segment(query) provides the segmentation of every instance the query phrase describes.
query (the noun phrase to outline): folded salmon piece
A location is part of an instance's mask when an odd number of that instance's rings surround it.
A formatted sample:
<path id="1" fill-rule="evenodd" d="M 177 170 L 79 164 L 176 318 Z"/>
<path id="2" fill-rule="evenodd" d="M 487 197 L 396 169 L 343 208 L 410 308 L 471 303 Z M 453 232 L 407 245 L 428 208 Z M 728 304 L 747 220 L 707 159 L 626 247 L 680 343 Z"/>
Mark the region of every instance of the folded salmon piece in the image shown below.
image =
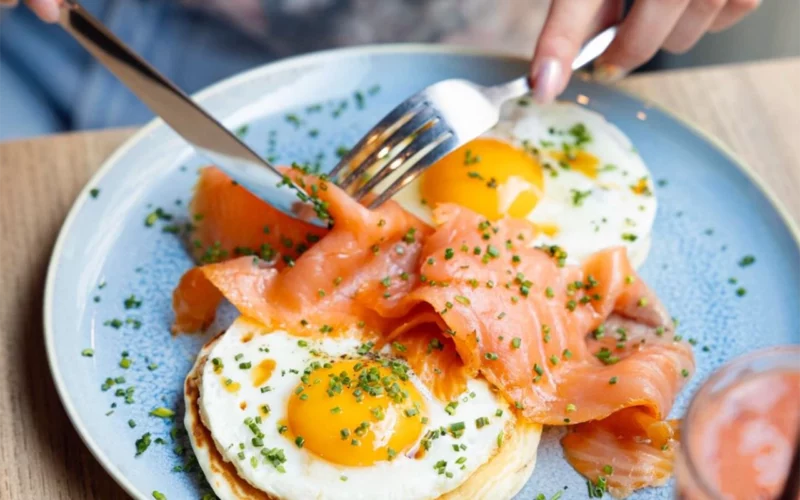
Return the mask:
<path id="1" fill-rule="evenodd" d="M 173 294 L 173 307 L 177 316 L 172 330 L 177 333 L 196 330 L 210 323 L 223 295 L 243 313 L 266 324 L 289 328 L 299 334 L 320 329 L 326 332 L 363 321 L 368 328 L 384 331 L 397 305 L 418 282 L 417 263 L 424 239 L 432 231 L 430 227 L 392 202 L 375 211 L 370 211 L 328 182 L 294 171 L 294 180 L 314 194 L 314 200 L 325 207 L 336 226 L 321 239 L 305 237 L 301 254 L 295 244 L 292 258 L 282 258 L 277 251 L 268 255 L 252 254 L 206 265 L 187 272 Z M 272 221 L 245 222 L 245 231 L 234 218 L 228 219 L 202 217 L 202 235 L 213 234 L 224 248 L 240 248 L 246 242 L 262 241 L 275 237 L 285 239 L 299 234 L 295 226 L 307 232 L 307 224 L 281 214 Z M 233 199 L 229 205 L 236 206 L 242 196 L 253 197 L 249 193 L 229 184 L 218 179 L 223 173 L 213 169 L 202 171 L 196 198 L 206 198 L 208 188 Z M 239 233 L 224 234 L 224 227 L 211 227 L 222 223 L 240 228 Z M 271 227 L 270 234 L 263 235 L 262 223 Z M 208 294 L 209 284 L 222 294 Z M 248 206 L 247 212 L 258 211 L 257 207 Z M 217 207 L 216 213 L 232 213 Z M 229 204 L 224 197 L 217 205 Z M 246 240 L 258 232 L 257 240 Z M 256 198 L 259 205 L 269 206 Z M 272 217 L 277 211 L 270 207 Z"/>
<path id="2" fill-rule="evenodd" d="M 617 498 L 627 497 L 637 489 L 665 484 L 671 475 L 675 454 L 679 445 L 678 420 L 660 421 L 635 407 L 622 410 L 602 420 L 575 425 L 561 441 L 566 458 L 575 469 L 588 479 L 588 486 L 594 493 L 591 497 L 601 497 L 603 492 L 607 491 Z"/>
<path id="3" fill-rule="evenodd" d="M 305 249 L 328 233 L 327 229 L 297 220 L 276 209 L 248 191 L 215 167 L 204 167 L 201 171 L 189 208 L 193 228 L 190 244 L 194 259 L 203 264 L 214 263 L 245 255 L 255 255 L 274 263 L 279 268 L 302 254 Z"/>
<path id="4" fill-rule="evenodd" d="M 407 316 L 409 318 L 393 330 L 389 335 L 382 338 L 376 345 L 376 349 L 380 349 L 386 344 L 390 344 L 394 355 L 405 359 L 414 372 L 440 401 L 455 401 L 467 389 L 467 380 L 470 375 L 469 371 L 457 352 L 455 344 L 446 332 L 448 328 L 439 315 L 430 310 L 423 309 Z"/>
<path id="5" fill-rule="evenodd" d="M 455 204 L 436 207 L 435 218 L 440 225 L 434 230 L 390 201 L 376 211 L 367 210 L 329 182 L 295 171 L 289 173 L 335 221 L 331 231 L 314 230 L 250 199 L 247 212 L 263 210 L 270 221 L 260 219 L 247 230 L 227 233 L 226 225 L 238 223 L 222 217 L 203 218 L 202 235 L 213 235 L 224 249 L 259 243 L 252 234 L 257 225 L 268 225 L 275 234 L 298 238 L 301 233 L 314 234 L 290 257 L 249 255 L 190 269 L 174 292 L 175 332 L 190 331 L 208 325 L 223 295 L 244 315 L 303 334 L 335 334 L 337 329 L 358 324 L 375 335 L 378 348 L 388 343 L 396 355 L 404 358 L 439 399 L 450 400 L 462 392 L 468 377 L 482 375 L 512 403 L 519 415 L 533 422 L 551 425 L 579 425 L 563 440 L 568 460 L 593 482 L 601 479 L 613 494 L 625 495 L 637 487 L 662 483 L 670 473 L 663 459 L 676 438 L 672 433 L 665 439 L 665 419 L 678 392 L 695 368 L 691 346 L 675 335 L 666 309 L 633 269 L 623 248 L 613 248 L 596 253 L 580 266 L 565 265 L 566 253 L 558 247 L 533 248 L 534 227 L 526 221 L 507 219 L 492 222 Z M 628 458 L 626 482 L 602 473 L 610 458 L 606 452 Z M 242 191 L 211 184 L 221 193 L 215 204 L 236 206 Z M 209 175 L 224 186 L 216 170 L 202 172 L 196 199 L 205 196 Z M 635 469 L 657 456 L 657 467 Z"/>
<path id="6" fill-rule="evenodd" d="M 542 424 L 561 425 L 600 419 L 626 407 L 641 406 L 657 419 L 665 417 L 688 374 L 695 369 L 690 345 L 673 337 L 671 320 L 653 292 L 641 280 L 628 261 L 623 248 L 600 251 L 580 267 L 564 265 L 562 249 L 530 247 L 531 231 L 520 230 L 521 221 L 503 220 L 492 224 L 478 215 L 460 207 L 448 206 L 435 218 L 443 222 L 423 247 L 420 275 L 425 282 L 410 293 L 406 301 L 429 303 L 446 324 L 462 360 L 474 375 L 479 372 L 500 389 L 525 417 Z M 628 336 L 623 327 L 609 328 L 604 323 L 612 313 L 651 327 L 651 335 Z"/>

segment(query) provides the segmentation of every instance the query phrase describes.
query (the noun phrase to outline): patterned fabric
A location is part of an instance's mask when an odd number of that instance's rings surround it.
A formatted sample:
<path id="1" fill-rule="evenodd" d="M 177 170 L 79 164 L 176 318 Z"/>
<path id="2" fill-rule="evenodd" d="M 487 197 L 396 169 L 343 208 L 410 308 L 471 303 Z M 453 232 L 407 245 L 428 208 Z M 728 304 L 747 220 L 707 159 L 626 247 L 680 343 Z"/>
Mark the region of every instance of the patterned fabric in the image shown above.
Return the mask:
<path id="1" fill-rule="evenodd" d="M 183 0 L 184 4 L 224 16 L 253 37 L 266 44 L 278 54 L 286 55 L 348 45 L 399 42 L 427 42 L 464 43 L 475 45 L 490 45 L 518 51 L 532 49 L 534 37 L 538 32 L 549 2 L 545 0 L 210 0 Z"/>
<path id="2" fill-rule="evenodd" d="M 416 42 L 454 43 L 529 55 L 547 9 L 548 0 L 82 0 L 82 4 L 127 44 L 188 93 L 194 92 L 230 75 L 284 57 L 315 50 L 369 43 Z M 151 112 L 133 95 L 57 26 L 45 25 L 35 18 L 26 7 L 0 11 L 0 133 L 0 140 L 66 130 L 135 125 L 152 118 Z"/>

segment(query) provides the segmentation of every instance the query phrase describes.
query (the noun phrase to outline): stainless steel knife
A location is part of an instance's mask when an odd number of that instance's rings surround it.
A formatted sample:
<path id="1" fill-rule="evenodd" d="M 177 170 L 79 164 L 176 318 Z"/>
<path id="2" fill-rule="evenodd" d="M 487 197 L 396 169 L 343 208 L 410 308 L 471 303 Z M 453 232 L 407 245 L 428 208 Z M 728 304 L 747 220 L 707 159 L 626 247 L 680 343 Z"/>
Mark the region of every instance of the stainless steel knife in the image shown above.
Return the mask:
<path id="1" fill-rule="evenodd" d="M 284 180 L 284 176 L 268 162 L 262 158 L 198 105 L 188 96 L 114 35 L 75 0 L 64 0 L 61 6 L 59 23 L 71 35 L 157 115 L 209 160 L 250 191 L 285 213 L 321 225 L 323 224 L 308 207 L 308 202 L 302 201 L 296 186 Z"/>

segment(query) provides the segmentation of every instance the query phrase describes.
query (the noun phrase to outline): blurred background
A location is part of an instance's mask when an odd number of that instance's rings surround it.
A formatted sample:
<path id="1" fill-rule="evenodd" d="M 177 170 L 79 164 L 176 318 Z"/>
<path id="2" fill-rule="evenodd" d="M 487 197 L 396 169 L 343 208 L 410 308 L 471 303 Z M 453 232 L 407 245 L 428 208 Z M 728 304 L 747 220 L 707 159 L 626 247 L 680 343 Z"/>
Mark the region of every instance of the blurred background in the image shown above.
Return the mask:
<path id="1" fill-rule="evenodd" d="M 758 9 L 733 28 L 720 33 L 707 35 L 690 52 L 680 55 L 661 53 L 654 59 L 652 63 L 643 69 L 649 70 L 728 63 L 785 57 L 800 56 L 800 0 L 765 0 Z"/>
<path id="2" fill-rule="evenodd" d="M 467 45 L 529 57 L 548 7 L 548 0 L 83 0 L 83 5 L 182 89 L 192 93 L 230 75 L 281 58 L 310 51 L 369 43 L 417 42 Z M 0 10 L 0 141 L 74 130 L 138 125 L 150 119 L 152 114 L 57 26 L 43 24 L 24 7 Z M 649 71 L 800 55 L 800 0 L 765 0 L 758 10 L 729 31 L 706 36 L 691 52 L 682 55 L 660 54 L 639 71 Z"/>

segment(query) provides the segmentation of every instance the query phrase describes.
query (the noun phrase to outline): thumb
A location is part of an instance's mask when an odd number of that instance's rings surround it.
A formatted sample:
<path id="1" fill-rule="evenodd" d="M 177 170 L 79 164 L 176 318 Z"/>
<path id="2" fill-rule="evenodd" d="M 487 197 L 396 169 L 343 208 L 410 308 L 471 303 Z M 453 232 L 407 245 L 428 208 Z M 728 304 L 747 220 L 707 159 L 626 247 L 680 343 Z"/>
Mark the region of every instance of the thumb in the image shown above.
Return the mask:
<path id="1" fill-rule="evenodd" d="M 49 23 L 54 23 L 59 20 L 60 12 L 60 5 L 63 0 L 26 0 L 26 3 L 31 10 L 42 20 Z"/>

